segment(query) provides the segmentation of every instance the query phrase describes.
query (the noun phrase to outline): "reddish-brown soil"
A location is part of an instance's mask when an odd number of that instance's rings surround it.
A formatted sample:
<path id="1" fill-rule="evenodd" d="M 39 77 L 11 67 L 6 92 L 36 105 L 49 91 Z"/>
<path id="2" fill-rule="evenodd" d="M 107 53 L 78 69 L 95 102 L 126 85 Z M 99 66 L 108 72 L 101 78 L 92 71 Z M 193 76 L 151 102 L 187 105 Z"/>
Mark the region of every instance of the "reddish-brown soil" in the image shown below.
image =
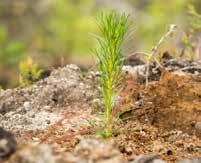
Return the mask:
<path id="1" fill-rule="evenodd" d="M 171 161 L 180 160 L 186 158 L 197 158 L 201 156 L 201 129 L 195 127 L 196 123 L 201 121 L 201 84 L 198 76 L 182 76 L 166 71 L 158 82 L 150 82 L 147 87 L 141 85 L 133 84 L 133 82 L 128 80 L 126 84 L 122 95 L 127 103 L 129 102 L 132 107 L 128 111 L 123 113 L 122 116 L 123 121 L 121 126 L 120 133 L 116 138 L 122 152 L 132 157 L 145 153 L 149 154 L 152 153 L 156 153 L 160 155 L 162 159 Z M 135 103 L 140 103 L 137 108 Z"/>
<path id="2" fill-rule="evenodd" d="M 117 143 L 120 150 L 128 159 L 132 159 L 141 154 L 149 154 L 154 153 L 159 155 L 161 159 L 167 160 L 173 162 L 187 158 L 198 158 L 201 154 L 201 129 L 195 127 L 196 123 L 201 121 L 201 83 L 198 76 L 187 75 L 183 76 L 165 71 L 161 77 L 160 81 L 156 81 L 150 82 L 148 86 L 136 83 L 130 78 L 126 78 L 124 81 L 124 87 L 121 95 L 121 99 L 119 104 L 122 112 L 123 112 L 120 116 L 121 120 L 116 127 L 113 138 Z M 70 151 L 78 142 L 77 136 L 82 135 L 88 135 L 94 132 L 90 126 L 80 127 L 77 131 L 70 130 L 66 131 L 63 122 L 65 118 L 62 121 L 55 124 L 44 132 L 32 135 L 28 134 L 22 138 L 25 139 L 33 139 L 33 137 L 39 138 L 41 142 L 45 142 L 54 145 L 56 153 Z M 69 113 L 66 113 L 66 119 L 73 116 Z"/>

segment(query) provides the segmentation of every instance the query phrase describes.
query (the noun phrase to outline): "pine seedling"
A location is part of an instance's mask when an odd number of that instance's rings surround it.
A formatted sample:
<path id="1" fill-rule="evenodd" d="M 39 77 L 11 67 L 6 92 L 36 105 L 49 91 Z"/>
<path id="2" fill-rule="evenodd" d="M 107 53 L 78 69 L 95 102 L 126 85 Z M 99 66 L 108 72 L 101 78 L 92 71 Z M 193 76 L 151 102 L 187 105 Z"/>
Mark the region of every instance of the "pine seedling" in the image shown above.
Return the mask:
<path id="1" fill-rule="evenodd" d="M 111 134 L 111 114 L 115 104 L 115 100 L 120 90 L 121 81 L 122 73 L 122 68 L 123 64 L 122 63 L 123 59 L 121 53 L 121 46 L 124 40 L 124 38 L 128 28 L 128 16 L 124 13 L 120 15 L 117 14 L 113 11 L 107 14 L 103 12 L 100 17 L 98 19 L 98 27 L 102 34 L 102 37 L 97 37 L 98 45 L 99 45 L 97 49 L 96 48 L 95 53 L 99 61 L 99 69 L 101 76 L 100 75 L 101 81 L 101 88 L 102 92 L 103 102 L 105 106 L 105 129 L 102 135 L 102 136 L 106 138 L 110 136 Z"/>

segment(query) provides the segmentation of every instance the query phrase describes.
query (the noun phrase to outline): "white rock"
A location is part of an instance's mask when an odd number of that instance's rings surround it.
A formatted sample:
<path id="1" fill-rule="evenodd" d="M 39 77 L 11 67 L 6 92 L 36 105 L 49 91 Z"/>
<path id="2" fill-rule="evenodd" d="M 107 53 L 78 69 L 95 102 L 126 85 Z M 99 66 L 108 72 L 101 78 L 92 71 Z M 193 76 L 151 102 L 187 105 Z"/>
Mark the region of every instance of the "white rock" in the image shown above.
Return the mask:
<path id="1" fill-rule="evenodd" d="M 30 102 L 26 101 L 25 103 L 24 101 L 23 107 L 24 105 L 24 109 L 27 111 L 30 111 L 32 108 Z"/>

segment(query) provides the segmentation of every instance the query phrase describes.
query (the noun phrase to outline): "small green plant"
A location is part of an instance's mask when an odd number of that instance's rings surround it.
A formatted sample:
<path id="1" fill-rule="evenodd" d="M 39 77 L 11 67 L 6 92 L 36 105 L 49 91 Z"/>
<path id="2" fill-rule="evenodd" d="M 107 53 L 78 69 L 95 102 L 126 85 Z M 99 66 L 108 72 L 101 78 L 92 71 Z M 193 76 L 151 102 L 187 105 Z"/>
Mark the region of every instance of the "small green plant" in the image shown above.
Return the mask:
<path id="1" fill-rule="evenodd" d="M 31 86 L 39 79 L 42 72 L 43 71 L 39 69 L 36 63 L 34 63 L 33 59 L 30 57 L 28 57 L 26 58 L 19 63 L 19 67 L 20 75 L 19 79 L 20 85 L 27 86 Z"/>
<path id="2" fill-rule="evenodd" d="M 188 12 L 190 16 L 190 22 L 191 26 L 195 29 L 193 30 L 200 30 L 201 28 L 201 14 L 196 11 L 195 7 L 191 4 L 189 4 L 188 7 Z"/>
<path id="3" fill-rule="evenodd" d="M 121 80 L 122 74 L 122 63 L 123 59 L 121 53 L 121 46 L 124 40 L 124 38 L 128 28 L 128 16 L 124 13 L 120 15 L 117 14 L 113 11 L 107 14 L 105 13 L 102 13 L 98 20 L 99 31 L 100 30 L 102 34 L 102 37 L 97 37 L 99 47 L 95 50 L 95 53 L 99 61 L 99 69 L 100 73 L 101 83 L 103 102 L 105 106 L 105 129 L 102 135 L 102 136 L 106 138 L 110 136 L 111 134 L 111 114 L 115 104 L 115 100 L 117 96 L 120 89 Z"/>
<path id="4" fill-rule="evenodd" d="M 182 52 L 191 59 L 201 59 L 200 53 L 198 49 L 199 49 L 201 41 L 200 34 L 199 34 L 201 31 L 201 14 L 198 13 L 195 8 L 192 4 L 189 4 L 188 7 L 188 16 L 189 24 L 188 28 L 184 31 L 185 33 L 181 41 L 184 46 L 183 51 L 186 53 Z"/>

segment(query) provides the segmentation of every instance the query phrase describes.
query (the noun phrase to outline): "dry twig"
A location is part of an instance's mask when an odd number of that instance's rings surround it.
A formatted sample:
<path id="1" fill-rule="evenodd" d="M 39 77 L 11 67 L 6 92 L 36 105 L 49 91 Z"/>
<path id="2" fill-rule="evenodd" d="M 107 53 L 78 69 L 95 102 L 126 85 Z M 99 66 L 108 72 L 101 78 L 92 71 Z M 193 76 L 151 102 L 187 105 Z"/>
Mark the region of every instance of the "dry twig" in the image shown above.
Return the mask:
<path id="1" fill-rule="evenodd" d="M 149 81 L 148 82 L 149 72 L 150 64 L 151 60 L 154 56 L 155 59 L 155 56 L 158 50 L 161 45 L 169 36 L 173 34 L 173 33 L 177 27 L 177 25 L 173 24 L 171 24 L 168 30 L 165 34 L 166 35 L 162 36 L 158 43 L 153 47 L 147 61 L 146 66 L 146 85 L 147 85 Z"/>

